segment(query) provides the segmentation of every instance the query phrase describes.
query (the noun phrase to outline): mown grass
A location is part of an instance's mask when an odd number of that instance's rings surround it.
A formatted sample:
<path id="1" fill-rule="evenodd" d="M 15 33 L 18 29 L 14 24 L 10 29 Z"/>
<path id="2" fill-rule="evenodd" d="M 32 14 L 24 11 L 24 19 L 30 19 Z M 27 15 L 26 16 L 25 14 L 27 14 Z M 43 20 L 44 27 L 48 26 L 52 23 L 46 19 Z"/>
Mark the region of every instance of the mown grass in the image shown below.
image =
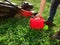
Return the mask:
<path id="1" fill-rule="evenodd" d="M 55 15 L 54 23 L 56 23 L 57 27 L 53 27 L 47 30 L 48 31 L 41 30 L 43 31 L 38 31 L 31 29 L 30 30 L 29 23 L 29 18 L 21 17 L 20 18 L 20 19 L 15 18 L 11 18 L 6 20 L 1 20 L 0 18 L 0 45 L 60 45 L 60 41 L 56 39 L 52 39 L 51 36 L 59 29 L 60 25 L 60 20 L 59 22 L 60 18 L 60 14 L 59 16 L 60 12 L 60 10 L 57 10 L 56 17 Z M 49 16 L 50 2 L 51 1 L 47 1 L 44 11 L 42 16 L 43 16 L 46 21 L 48 16 Z M 39 7 L 40 1 L 38 0 L 39 1 L 35 0 L 27 0 L 30 2 L 34 5 L 34 10 L 37 11 L 39 10 Z M 15 2 L 19 4 L 19 1 L 12 0 Z"/>

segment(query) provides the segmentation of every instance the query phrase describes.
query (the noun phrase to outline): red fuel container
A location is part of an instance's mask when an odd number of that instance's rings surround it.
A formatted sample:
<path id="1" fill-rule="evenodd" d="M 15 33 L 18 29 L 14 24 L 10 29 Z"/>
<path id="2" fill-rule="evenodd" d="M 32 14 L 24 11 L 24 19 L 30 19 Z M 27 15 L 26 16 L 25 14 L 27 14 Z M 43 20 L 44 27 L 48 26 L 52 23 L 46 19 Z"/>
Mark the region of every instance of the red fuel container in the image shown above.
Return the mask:
<path id="1" fill-rule="evenodd" d="M 41 17 L 32 17 L 34 18 L 30 18 L 30 28 L 35 29 L 43 29 L 44 25 L 44 19 Z"/>

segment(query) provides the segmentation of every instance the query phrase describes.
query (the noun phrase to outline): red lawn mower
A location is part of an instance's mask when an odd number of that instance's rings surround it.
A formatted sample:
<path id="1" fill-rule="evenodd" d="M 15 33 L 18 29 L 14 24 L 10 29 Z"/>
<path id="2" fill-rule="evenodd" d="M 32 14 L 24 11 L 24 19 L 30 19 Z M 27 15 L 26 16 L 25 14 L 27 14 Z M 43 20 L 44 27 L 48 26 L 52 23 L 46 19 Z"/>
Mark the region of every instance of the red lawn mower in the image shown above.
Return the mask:
<path id="1" fill-rule="evenodd" d="M 19 6 L 10 2 L 9 0 L 5 0 L 5 2 L 0 2 L 0 18 L 6 19 L 9 18 L 14 17 L 17 13 L 21 13 L 19 14 L 25 17 L 28 17 L 32 15 L 35 15 L 37 13 L 33 13 L 31 10 L 33 9 L 33 5 L 27 2 L 24 2 L 20 5 L 22 6 Z"/>

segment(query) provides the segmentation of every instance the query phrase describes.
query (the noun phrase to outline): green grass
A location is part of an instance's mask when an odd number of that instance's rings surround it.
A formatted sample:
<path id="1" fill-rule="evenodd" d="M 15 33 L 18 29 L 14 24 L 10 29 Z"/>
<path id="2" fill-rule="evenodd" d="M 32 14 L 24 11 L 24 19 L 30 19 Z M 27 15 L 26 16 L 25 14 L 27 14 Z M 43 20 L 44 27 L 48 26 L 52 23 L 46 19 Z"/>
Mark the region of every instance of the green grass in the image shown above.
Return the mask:
<path id="1" fill-rule="evenodd" d="M 60 26 L 60 20 L 59 22 L 60 18 L 60 14 L 59 16 L 60 12 L 60 9 L 59 11 L 58 9 L 56 15 L 54 19 L 54 23 L 56 23 L 57 27 L 53 27 L 47 30 L 48 31 L 41 30 L 43 31 L 38 31 L 31 29 L 30 30 L 29 23 L 29 18 L 20 17 L 20 19 L 15 18 L 4 20 L 0 20 L 0 45 L 60 45 L 60 41 L 56 39 L 52 39 L 51 37 L 57 30 L 58 32 L 58 30 Z M 47 0 L 46 7 L 45 8 L 42 16 L 43 16 L 46 21 L 48 16 L 49 16 L 50 2 L 48 1 Z M 39 3 L 40 5 L 39 0 L 38 1 L 36 0 L 27 0 L 30 2 L 34 5 L 34 10 L 37 11 L 39 10 Z M 19 1 L 17 1 L 18 5 L 19 3 Z M 16 2 L 15 0 L 12 1 Z M 35 2 L 34 3 L 34 1 L 35 1 Z"/>

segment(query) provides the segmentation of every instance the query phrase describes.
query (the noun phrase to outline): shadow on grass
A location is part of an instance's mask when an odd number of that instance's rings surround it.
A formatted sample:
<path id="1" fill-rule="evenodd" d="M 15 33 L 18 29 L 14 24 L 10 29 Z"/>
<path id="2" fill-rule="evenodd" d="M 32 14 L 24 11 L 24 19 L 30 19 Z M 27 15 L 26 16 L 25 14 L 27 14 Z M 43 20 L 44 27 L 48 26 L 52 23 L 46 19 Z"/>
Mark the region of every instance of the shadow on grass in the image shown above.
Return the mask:
<path id="1" fill-rule="evenodd" d="M 18 22 L 18 19 L 14 18 L 9 18 L 11 19 L 7 19 L 3 20 L 5 19 L 0 19 L 0 34 L 4 35 L 8 30 L 10 28 L 11 29 L 16 27 L 17 26 L 16 22 Z"/>

